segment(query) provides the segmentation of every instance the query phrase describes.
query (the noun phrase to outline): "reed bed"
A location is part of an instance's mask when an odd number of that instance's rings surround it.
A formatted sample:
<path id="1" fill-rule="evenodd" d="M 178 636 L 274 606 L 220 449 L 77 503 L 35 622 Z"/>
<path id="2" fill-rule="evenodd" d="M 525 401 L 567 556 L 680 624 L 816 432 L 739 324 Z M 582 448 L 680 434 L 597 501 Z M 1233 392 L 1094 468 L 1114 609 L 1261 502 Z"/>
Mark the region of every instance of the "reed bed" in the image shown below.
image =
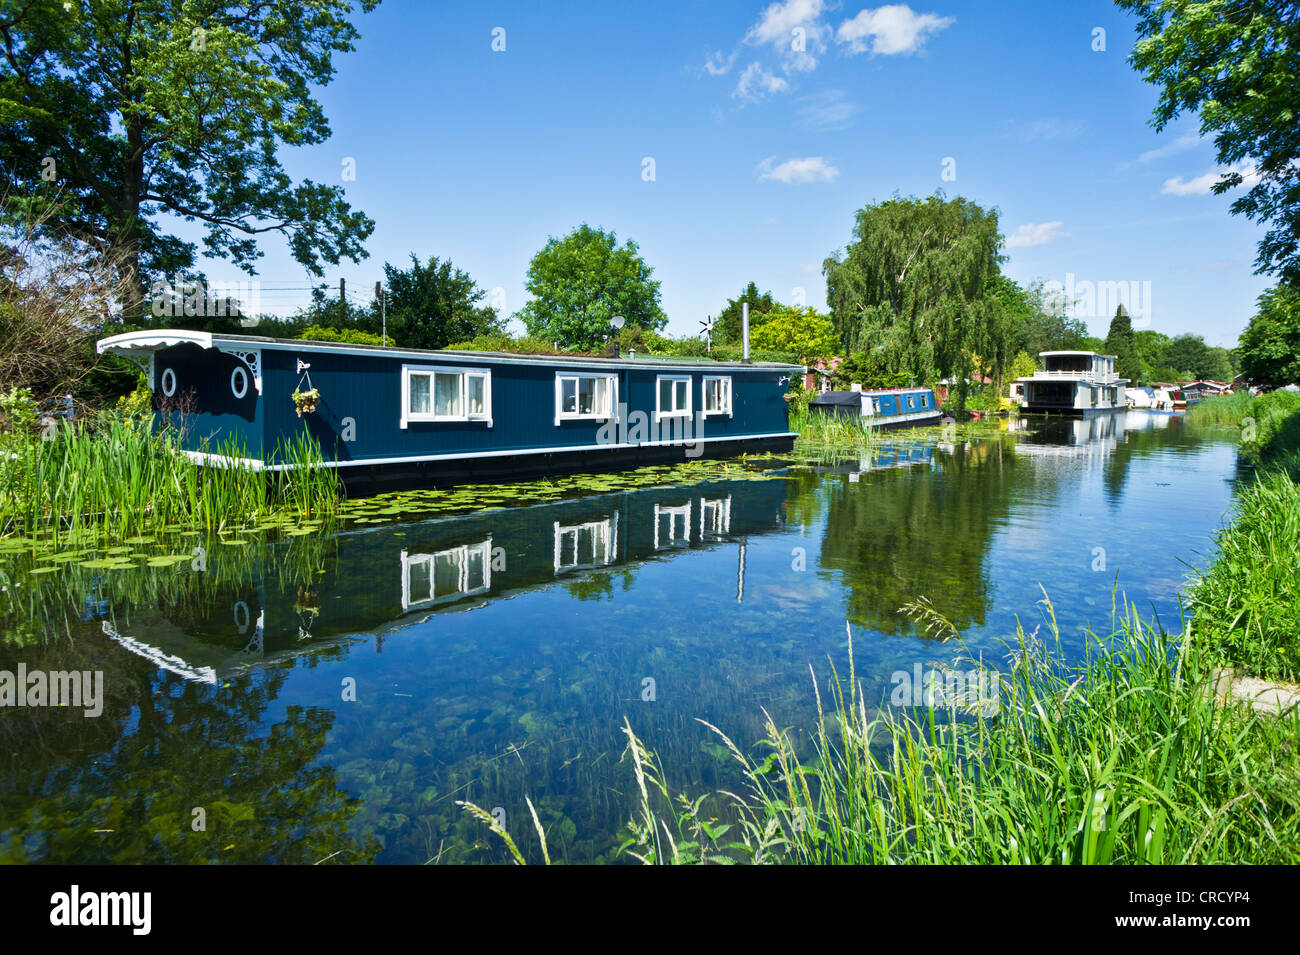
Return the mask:
<path id="1" fill-rule="evenodd" d="M 701 728 L 725 744 L 743 774 L 745 789 L 692 798 L 673 793 L 663 767 L 624 722 L 638 807 L 629 823 L 624 852 L 645 863 L 1056 864 L 1289 863 L 1300 862 L 1300 716 L 1261 716 L 1240 705 L 1222 706 L 1204 691 L 1209 672 L 1197 638 L 1180 642 L 1139 618 L 1133 609 L 1108 639 L 1091 638 L 1084 663 L 1068 667 L 1036 637 L 1019 630 L 999 686 L 996 710 L 934 707 L 882 710 L 859 689 L 850 643 L 848 677 L 832 673 L 825 699 L 816 681 L 818 723 L 805 746 L 766 714 L 766 737 L 752 756 L 710 723 Z"/>
<path id="2" fill-rule="evenodd" d="M 877 429 L 865 423 L 862 418 L 855 416 L 828 415 L 809 411 L 806 402 L 796 402 L 791 408 L 790 429 L 798 434 L 794 448 L 797 454 L 818 459 L 830 459 L 869 452 L 879 444 Z"/>
<path id="3" fill-rule="evenodd" d="M 291 466 L 287 471 L 264 473 L 242 466 L 199 466 L 181 451 L 180 434 L 172 427 L 153 428 L 147 419 L 105 412 L 78 428 L 63 424 L 42 439 L 10 435 L 0 448 L 0 533 L 81 535 L 94 530 L 121 537 L 187 528 L 213 532 L 258 522 L 273 514 L 301 519 L 333 517 L 343 496 L 336 470 L 317 466 L 323 461 L 319 446 L 305 434 L 278 448 L 275 460 Z M 243 447 L 225 441 L 211 450 L 235 460 L 248 458 Z"/>

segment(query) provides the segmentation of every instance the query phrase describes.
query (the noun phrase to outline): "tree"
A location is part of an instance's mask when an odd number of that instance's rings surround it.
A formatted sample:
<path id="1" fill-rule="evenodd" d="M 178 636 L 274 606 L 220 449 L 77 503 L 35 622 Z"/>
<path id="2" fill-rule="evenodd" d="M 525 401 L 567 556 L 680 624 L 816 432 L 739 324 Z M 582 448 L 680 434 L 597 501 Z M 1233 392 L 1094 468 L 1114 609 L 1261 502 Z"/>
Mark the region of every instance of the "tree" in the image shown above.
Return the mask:
<path id="1" fill-rule="evenodd" d="M 823 264 L 834 328 L 850 353 L 869 350 L 885 373 L 899 373 L 919 383 L 945 376 L 956 376 L 958 408 L 964 407 L 965 383 L 972 370 L 974 353 L 985 353 L 996 328 L 997 309 L 989 292 L 1001 262 L 997 214 L 961 197 L 947 201 L 940 192 L 925 199 L 899 197 L 858 210 L 852 240 L 844 254 L 833 254 Z"/>
<path id="2" fill-rule="evenodd" d="M 372 10 L 379 0 L 269 0 L 239 3 L 217 0 L 98 0 L 90 4 L 32 0 L 5 4 L 0 12 L 0 164 L 10 175 L 20 215 L 50 209 L 49 227 L 119 261 L 122 273 L 139 292 L 126 306 L 140 314 L 149 277 L 187 275 L 195 263 L 195 245 L 169 233 L 159 217 L 169 215 L 204 224 L 203 250 L 253 274 L 259 236 L 275 232 L 285 236 L 295 259 L 314 275 L 343 258 L 359 260 L 374 222 L 348 206 L 341 187 L 290 179 L 277 158 L 277 147 L 321 144 L 331 132 L 313 92 L 333 79 L 333 55 L 351 50 L 359 34 L 348 18 L 355 8 Z"/>
<path id="3" fill-rule="evenodd" d="M 38 400 L 73 392 L 80 401 L 113 398 L 130 390 L 140 370 L 119 358 L 97 355 L 95 341 L 125 290 L 114 258 L 90 254 L 78 243 L 50 232 L 46 216 L 11 225 L 5 198 L 0 195 L 0 392 L 27 387 Z"/>
<path id="4" fill-rule="evenodd" d="M 1212 380 L 1230 380 L 1234 374 L 1228 350 L 1208 346 L 1201 336 L 1185 332 L 1170 340 L 1163 354 L 1164 364 L 1176 370 L 1181 377 Z"/>
<path id="5" fill-rule="evenodd" d="M 637 244 L 629 239 L 620 248 L 615 233 L 583 224 L 563 238 L 552 238 L 531 260 L 527 275 L 526 290 L 534 297 L 518 314 L 530 334 L 571 348 L 588 350 L 601 347 L 613 333 L 610 322 L 614 316 L 622 316 L 626 327 L 660 330 L 668 320 L 660 305 L 660 282 L 652 279 L 653 269 L 641 258 Z"/>
<path id="6" fill-rule="evenodd" d="M 1278 286 L 1265 292 L 1258 299 L 1258 310 L 1240 336 L 1238 347 L 1241 371 L 1252 384 L 1270 388 L 1300 383 L 1300 290 L 1284 286 Z"/>
<path id="7" fill-rule="evenodd" d="M 1119 377 L 1128 379 L 1132 385 L 1144 380 L 1145 374 L 1130 317 L 1124 306 L 1120 305 L 1111 321 L 1104 347 L 1107 354 L 1115 355 L 1115 372 Z"/>
<path id="8" fill-rule="evenodd" d="M 410 269 L 403 270 L 386 263 L 384 267 L 387 320 L 390 333 L 406 347 L 438 349 L 453 343 L 505 332 L 506 321 L 495 309 L 480 304 L 486 294 L 466 272 L 454 267 L 450 261 L 431 257 L 424 266 L 412 252 Z M 374 333 L 379 331 L 380 316 L 377 302 L 370 311 L 364 330 Z"/>
<path id="9" fill-rule="evenodd" d="M 781 306 L 773 297 L 770 291 L 759 294 L 757 284 L 751 281 L 737 298 L 729 300 L 717 318 L 713 331 L 713 341 L 717 343 L 739 343 L 742 338 L 742 305 L 748 303 L 750 307 L 749 312 L 751 333 L 767 319 L 768 315 Z"/>
<path id="10" fill-rule="evenodd" d="M 1039 366 L 1038 360 L 1025 351 L 1020 351 L 1015 356 L 1010 366 L 1009 378 L 1013 380 L 1024 377 L 1030 377 L 1038 370 Z"/>
<path id="11" fill-rule="evenodd" d="M 766 321 L 751 332 L 751 346 L 756 349 L 797 353 L 800 357 L 827 356 L 835 354 L 839 348 L 839 339 L 835 334 L 830 318 L 811 307 L 780 306 L 768 314 Z"/>
<path id="12" fill-rule="evenodd" d="M 1213 135 L 1220 164 L 1229 168 L 1213 189 L 1217 195 L 1251 181 L 1250 189 L 1233 202 L 1230 211 L 1271 226 L 1259 244 L 1255 271 L 1275 274 L 1291 286 L 1300 281 L 1300 138 L 1297 134 L 1297 117 L 1300 113 L 1300 5 L 1294 0 L 1116 0 L 1117 5 L 1137 13 L 1139 39 L 1129 61 L 1162 91 L 1152 124 L 1160 131 L 1184 112 L 1199 112 L 1201 135 Z"/>

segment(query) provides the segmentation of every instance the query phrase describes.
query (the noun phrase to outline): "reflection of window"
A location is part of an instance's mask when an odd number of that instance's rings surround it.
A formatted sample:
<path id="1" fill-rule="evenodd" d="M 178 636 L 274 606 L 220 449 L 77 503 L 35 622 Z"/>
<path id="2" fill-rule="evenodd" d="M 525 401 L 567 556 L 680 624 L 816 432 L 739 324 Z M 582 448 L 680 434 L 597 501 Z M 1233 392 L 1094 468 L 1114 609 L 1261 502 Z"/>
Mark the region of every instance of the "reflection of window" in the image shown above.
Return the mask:
<path id="1" fill-rule="evenodd" d="M 401 427 L 405 428 L 409 421 L 485 421 L 491 424 L 491 372 L 481 369 L 434 368 L 403 366 Z"/>
<path id="2" fill-rule="evenodd" d="M 617 553 L 617 512 L 604 520 L 576 525 L 564 525 L 554 522 L 554 570 L 557 572 L 608 565 L 614 561 Z"/>
<path id="3" fill-rule="evenodd" d="M 691 382 L 689 377 L 657 376 L 657 399 L 656 418 L 675 416 L 689 416 L 691 412 Z"/>
<path id="4" fill-rule="evenodd" d="M 408 554 L 405 550 L 401 553 L 402 575 L 402 605 L 404 610 L 443 602 L 488 591 L 491 581 L 491 541 L 489 539 L 477 544 L 457 547 L 430 554 Z"/>
<path id="5" fill-rule="evenodd" d="M 654 539 L 655 550 L 666 547 L 677 547 L 689 545 L 691 529 L 691 502 L 673 508 L 655 504 Z"/>
<path id="6" fill-rule="evenodd" d="M 730 531 L 731 503 L 731 496 L 724 499 L 715 499 L 711 500 L 700 498 L 700 540 L 726 536 Z"/>
<path id="7" fill-rule="evenodd" d="M 731 378 L 705 376 L 703 380 L 703 411 L 704 415 L 715 414 L 732 415 Z"/>
<path id="8" fill-rule="evenodd" d="M 606 419 L 613 416 L 613 409 L 617 403 L 617 380 L 616 376 L 594 375 L 576 375 L 556 374 L 556 422 L 568 419 Z"/>

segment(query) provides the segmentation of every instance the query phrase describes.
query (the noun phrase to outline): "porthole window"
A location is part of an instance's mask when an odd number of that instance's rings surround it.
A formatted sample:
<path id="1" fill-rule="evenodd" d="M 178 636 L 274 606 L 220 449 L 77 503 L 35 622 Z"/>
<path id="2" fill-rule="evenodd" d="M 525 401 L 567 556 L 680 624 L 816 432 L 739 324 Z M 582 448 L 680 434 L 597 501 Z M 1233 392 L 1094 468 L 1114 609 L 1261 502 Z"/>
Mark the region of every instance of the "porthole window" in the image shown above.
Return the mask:
<path id="1" fill-rule="evenodd" d="M 242 399 L 247 394 L 249 383 L 248 373 L 244 367 L 237 367 L 232 370 L 230 381 L 232 392 L 235 398 Z"/>
<path id="2" fill-rule="evenodd" d="M 161 379 L 161 386 L 163 394 L 167 397 L 171 397 L 175 395 L 177 384 L 176 374 L 172 368 L 167 368 L 162 372 Z"/>

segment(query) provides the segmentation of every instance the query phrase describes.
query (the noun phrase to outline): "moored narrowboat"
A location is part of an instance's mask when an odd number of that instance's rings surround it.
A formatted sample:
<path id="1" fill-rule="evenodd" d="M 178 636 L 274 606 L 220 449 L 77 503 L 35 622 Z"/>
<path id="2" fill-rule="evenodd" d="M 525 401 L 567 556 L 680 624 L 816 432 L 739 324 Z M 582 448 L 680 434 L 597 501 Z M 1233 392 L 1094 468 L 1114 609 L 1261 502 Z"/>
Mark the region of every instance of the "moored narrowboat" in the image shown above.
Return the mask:
<path id="1" fill-rule="evenodd" d="M 157 416 L 179 427 L 185 452 L 201 462 L 269 470 L 287 467 L 279 449 L 305 432 L 318 442 L 327 466 L 338 467 L 350 485 L 392 479 L 457 480 L 569 470 L 608 469 L 657 461 L 764 451 L 788 451 L 794 444 L 784 394 L 803 366 L 761 362 L 718 362 L 650 356 L 615 358 L 427 350 L 217 334 L 185 330 L 149 330 L 116 335 L 99 341 L 98 350 L 136 360 L 152 385 Z"/>
<path id="2" fill-rule="evenodd" d="M 855 389 L 848 391 L 826 391 L 811 400 L 808 407 L 813 413 L 859 417 L 867 424 L 887 429 L 907 427 L 917 427 L 938 424 L 942 418 L 942 412 L 931 389 L 922 387 L 911 387 L 880 389 Z"/>

